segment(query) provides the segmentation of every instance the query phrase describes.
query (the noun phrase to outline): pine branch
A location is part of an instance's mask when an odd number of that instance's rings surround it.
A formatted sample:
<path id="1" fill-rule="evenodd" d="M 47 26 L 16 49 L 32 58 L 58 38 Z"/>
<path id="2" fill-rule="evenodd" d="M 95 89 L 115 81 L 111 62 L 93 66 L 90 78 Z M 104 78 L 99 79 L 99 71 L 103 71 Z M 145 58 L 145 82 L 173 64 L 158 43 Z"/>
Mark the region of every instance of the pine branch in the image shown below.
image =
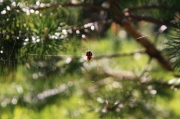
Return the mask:
<path id="1" fill-rule="evenodd" d="M 160 5 L 143 5 L 141 6 L 136 6 L 125 9 L 127 11 L 131 11 L 131 12 L 139 10 L 150 9 L 156 9 L 169 10 L 169 9 L 177 11 L 180 9 L 169 8 L 171 7 Z"/>
<path id="2" fill-rule="evenodd" d="M 178 80 L 173 83 L 166 82 L 162 80 L 158 80 L 154 79 L 153 80 L 149 80 L 148 77 L 137 77 L 133 72 L 127 71 L 115 71 L 111 69 L 107 69 L 108 68 L 104 69 L 101 69 L 101 75 L 108 77 L 106 78 L 105 78 L 93 83 L 93 85 L 88 87 L 89 88 L 85 88 L 84 90 L 89 93 L 92 93 L 96 91 L 100 88 L 104 86 L 114 82 L 114 81 L 118 81 L 119 82 L 127 80 L 128 81 L 132 81 L 137 83 L 137 85 L 143 88 L 143 87 L 147 87 L 151 85 L 154 86 L 155 86 L 155 88 L 175 89 L 179 89 L 180 87 L 180 83 L 176 83 L 178 82 Z M 144 81 L 141 81 L 142 80 Z"/>
<path id="3" fill-rule="evenodd" d="M 139 10 L 150 9 L 166 10 L 170 10 L 170 9 L 172 10 L 173 9 L 173 11 L 179 11 L 179 9 L 175 9 L 171 8 L 167 6 L 159 5 L 145 5 L 141 6 L 137 6 L 129 8 L 126 8 L 124 11 L 125 16 L 126 16 L 138 21 L 145 21 L 157 24 L 169 26 L 167 27 L 173 27 L 177 28 L 179 27 L 175 24 L 170 23 L 157 19 L 154 18 L 149 16 L 140 16 L 132 14 L 132 12 Z"/>
<path id="4" fill-rule="evenodd" d="M 1 98 L 0 101 L 6 101 L 6 103 L 10 105 L 15 105 L 11 103 L 11 99 L 12 100 L 15 98 L 13 97 L 18 97 L 17 99 L 16 99 L 19 104 L 24 104 L 24 106 L 29 105 L 36 105 L 37 108 L 38 106 L 41 107 L 44 103 L 45 105 L 44 101 L 46 100 L 47 101 L 50 97 L 60 95 L 58 94 L 63 94 L 66 90 L 70 89 L 73 85 L 73 82 L 72 85 L 68 85 L 68 83 L 63 83 L 58 86 L 54 88 L 46 90 L 43 91 L 38 93 L 30 92 L 27 94 L 25 93 L 19 97 L 18 96 L 14 95 L 15 96 L 9 96 Z"/>
<path id="5" fill-rule="evenodd" d="M 131 24 L 126 20 L 124 20 L 121 22 L 123 26 L 132 37 L 135 37 L 133 38 L 143 46 L 145 47 L 147 52 L 149 56 L 154 58 L 158 60 L 158 61 L 166 70 L 171 71 L 172 71 L 172 69 L 167 60 L 163 58 L 163 57 L 160 52 L 160 51 L 157 50 L 154 45 L 150 43 L 148 38 L 146 37 L 144 37 L 141 36 L 144 36 L 140 34 L 134 27 L 135 26 L 131 26 L 133 25 Z M 138 37 L 141 37 L 141 38 Z"/>
<path id="6" fill-rule="evenodd" d="M 127 14 L 128 13 L 130 18 L 140 21 L 145 21 L 157 24 L 164 25 L 171 27 L 179 28 L 178 27 L 178 26 L 174 24 L 165 22 L 166 21 L 159 20 L 152 17 L 146 16 L 140 16 L 131 14 L 132 11 L 134 11 L 142 9 L 162 9 L 167 10 L 171 8 L 166 6 L 152 5 L 145 5 L 143 6 L 139 6 L 128 8 L 127 7 L 124 11 L 124 14 Z M 62 5 L 55 4 L 52 4 L 44 5 L 44 7 L 36 6 L 32 6 L 28 8 L 36 10 L 41 10 L 49 8 L 58 7 L 81 7 L 93 9 L 100 10 L 108 12 L 110 12 L 109 9 L 101 7 L 102 6 L 91 5 L 93 4 L 82 3 L 78 4 L 69 3 Z"/>
<path id="7" fill-rule="evenodd" d="M 61 93 L 65 93 L 63 92 L 72 86 L 68 86 L 68 84 L 66 83 L 64 83 L 55 88 L 49 89 L 39 93 L 34 97 L 36 97 L 40 100 L 45 100 L 49 97 L 53 96 L 58 95 Z"/>
<path id="8" fill-rule="evenodd" d="M 147 52 L 143 50 L 139 51 L 138 51 L 127 53 L 120 53 L 116 54 L 104 55 L 99 55 L 94 57 L 94 59 L 98 59 L 107 58 L 114 58 L 118 57 L 131 56 L 136 54 L 137 53 L 144 54 Z"/>
<path id="9" fill-rule="evenodd" d="M 105 58 L 115 58 L 127 56 L 132 56 L 136 54 L 137 53 L 144 54 L 147 52 L 143 50 L 139 51 L 132 52 L 126 53 L 122 53 L 112 54 L 106 55 L 108 54 L 101 55 L 97 55 L 93 57 L 93 59 L 98 60 Z M 56 59 L 57 61 L 60 60 L 68 58 L 66 57 L 77 58 L 81 58 L 79 56 L 67 55 L 42 55 L 45 57 L 52 57 Z M 41 54 L 28 54 L 26 55 L 33 56 L 37 56 Z M 84 55 L 85 57 L 85 54 Z"/>
<path id="10" fill-rule="evenodd" d="M 125 18 L 122 15 L 119 11 L 118 7 L 116 7 L 117 5 L 117 1 L 115 0 L 109 0 L 109 2 L 111 6 L 110 12 L 111 12 L 116 19 L 118 23 L 124 27 L 127 32 L 128 33 L 139 43 L 145 48 L 149 56 L 154 58 L 158 60 L 158 61 L 161 65 L 163 67 L 167 70 L 170 71 L 172 71 L 172 69 L 167 60 L 163 58 L 163 57 L 160 52 L 161 51 L 158 51 L 152 43 L 150 43 L 148 38 L 146 37 L 142 37 L 143 35 L 137 31 L 135 27 Z"/>
<path id="11" fill-rule="evenodd" d="M 53 4 L 45 4 L 44 6 L 40 6 L 32 5 L 28 8 L 30 9 L 37 10 L 42 10 L 50 8 L 65 7 L 81 7 L 95 9 L 97 10 L 108 11 L 108 9 L 103 7 L 98 6 L 90 4 L 84 3 L 75 4 L 71 3 L 66 3 L 62 5 L 60 4 L 55 3 L 57 4 L 51 3 Z"/>
<path id="12" fill-rule="evenodd" d="M 180 83 L 178 84 L 171 83 L 165 82 L 162 80 L 155 80 L 153 81 L 148 82 L 145 84 L 151 85 L 155 85 L 160 88 L 160 87 L 171 88 L 175 89 L 175 88 L 179 89 L 180 87 Z"/>
<path id="13" fill-rule="evenodd" d="M 145 38 L 147 37 L 142 37 L 143 35 L 138 32 L 131 23 L 126 20 L 126 18 L 124 18 L 119 9 L 116 8 L 119 8 L 115 6 L 117 6 L 117 1 L 115 0 L 109 0 L 109 2 L 111 6 L 111 7 L 112 8 L 108 9 L 101 7 L 93 5 L 87 4 L 76 4 L 68 3 L 64 5 L 62 5 L 63 7 L 68 6 L 75 6 L 73 7 L 81 6 L 87 8 L 102 10 L 110 12 L 114 17 L 118 23 L 122 25 L 129 34 L 138 42 L 143 46 L 144 46 L 146 50 L 150 57 L 156 58 L 158 61 L 166 70 L 171 71 L 172 71 L 172 69 L 170 65 L 169 64 L 166 59 L 163 58 L 161 54 L 154 46 L 154 45 L 149 42 L 149 39 Z M 56 7 L 60 5 L 54 4 L 56 5 L 49 5 L 45 7 L 47 8 L 52 7 Z M 40 8 L 33 8 L 31 9 L 36 9 L 36 10 Z"/>
<path id="14" fill-rule="evenodd" d="M 116 81 L 126 80 L 131 81 L 131 80 L 135 80 L 136 78 L 135 74 L 129 71 L 123 71 L 119 72 L 121 71 L 116 71 L 109 69 L 105 68 L 107 69 L 101 69 L 101 75 L 108 77 L 106 78 L 105 78 L 96 82 L 94 82 L 92 86 L 87 87 L 84 89 L 86 93 L 87 92 L 92 93 L 98 90 L 98 88 L 99 88 L 108 84 L 113 83 L 113 81 L 117 80 Z M 111 77 L 115 80 L 110 80 L 112 79 L 109 77 Z"/>
<path id="15" fill-rule="evenodd" d="M 170 23 L 157 19 L 154 18 L 149 16 L 143 16 L 131 14 L 127 17 L 129 17 L 135 20 L 140 21 L 144 21 L 149 22 L 160 25 L 165 25 L 169 27 L 173 27 L 177 28 L 179 27 L 175 24 Z"/>

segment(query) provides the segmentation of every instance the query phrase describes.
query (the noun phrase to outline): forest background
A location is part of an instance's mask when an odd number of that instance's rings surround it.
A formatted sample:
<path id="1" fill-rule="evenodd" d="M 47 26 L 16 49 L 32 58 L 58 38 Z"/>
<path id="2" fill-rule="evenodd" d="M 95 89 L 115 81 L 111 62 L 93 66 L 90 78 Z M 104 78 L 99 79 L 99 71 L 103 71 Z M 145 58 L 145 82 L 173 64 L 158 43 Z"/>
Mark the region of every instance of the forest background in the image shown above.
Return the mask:
<path id="1" fill-rule="evenodd" d="M 179 55 L 180 47 L 180 42 L 179 23 L 180 15 L 179 0 L 134 0 L 132 1 L 118 0 L 30 0 L 26 1 L 22 0 L 0 0 L 0 84 L 0 118 L 3 119 L 92 119 L 150 119 L 180 119 L 180 90 L 179 92 L 180 84 L 180 59 Z M 93 54 L 93 60 L 87 61 L 86 51 L 91 51 Z"/>

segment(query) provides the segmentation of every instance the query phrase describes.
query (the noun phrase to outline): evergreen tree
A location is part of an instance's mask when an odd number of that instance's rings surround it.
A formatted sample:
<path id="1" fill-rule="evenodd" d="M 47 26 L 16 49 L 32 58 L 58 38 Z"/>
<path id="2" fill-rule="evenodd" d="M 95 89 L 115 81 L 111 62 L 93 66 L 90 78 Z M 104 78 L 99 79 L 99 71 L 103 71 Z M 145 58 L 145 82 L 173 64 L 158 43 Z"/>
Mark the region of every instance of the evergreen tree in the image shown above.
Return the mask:
<path id="1" fill-rule="evenodd" d="M 0 114 L 2 119 L 11 118 L 27 118 L 40 119 L 38 118 L 53 119 L 61 118 L 69 119 L 73 118 L 81 119 L 101 118 L 150 119 L 154 118 L 159 119 L 169 118 L 176 119 L 180 118 L 178 103 L 180 82 L 178 78 L 180 62 L 179 61 L 179 14 L 180 10 L 178 6 L 180 2 L 177 0 L 172 1 L 156 0 L 149 1 L 145 0 L 130 1 L 118 0 L 56 0 L 37 1 L 33 0 L 26 1 L 20 0 L 13 1 L 5 0 L 0 0 L 0 10 L 1 14 L 0 21 L 0 68 L 1 72 L 0 79 Z M 93 60 L 88 61 L 87 57 L 91 58 L 86 51 L 92 52 Z"/>

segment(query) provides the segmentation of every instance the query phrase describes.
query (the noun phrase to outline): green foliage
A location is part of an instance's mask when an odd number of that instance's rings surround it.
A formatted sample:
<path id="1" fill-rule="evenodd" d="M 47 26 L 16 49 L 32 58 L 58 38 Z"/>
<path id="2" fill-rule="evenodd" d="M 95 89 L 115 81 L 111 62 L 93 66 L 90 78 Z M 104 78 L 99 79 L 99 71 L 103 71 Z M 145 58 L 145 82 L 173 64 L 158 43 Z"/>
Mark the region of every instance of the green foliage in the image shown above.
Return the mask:
<path id="1" fill-rule="evenodd" d="M 159 119 L 169 118 L 176 119 L 180 118 L 178 103 L 179 95 L 179 87 L 180 83 L 179 79 L 174 77 L 173 73 L 169 73 L 160 67 L 156 60 L 150 58 L 145 52 L 141 52 L 145 49 L 135 41 L 125 34 L 114 35 L 113 31 L 108 27 L 108 33 L 107 37 L 101 38 L 98 33 L 94 33 L 93 29 L 96 25 L 91 25 L 89 29 L 84 30 L 83 23 L 85 18 L 81 15 L 84 8 L 80 7 L 61 6 L 69 3 L 65 0 L 60 1 L 56 0 L 47 0 L 43 1 L 28 0 L 30 1 L 19 0 L 18 2 L 10 1 L 5 1 L 0 3 L 0 10 L 1 14 L 0 21 L 0 88 L 0 118 L 5 119 L 41 119 L 109 119 L 150 119 L 154 118 Z M 174 63 L 175 69 L 179 69 L 179 48 L 178 44 L 179 35 L 179 31 L 171 34 L 168 41 L 166 51 Z M 132 1 L 124 1 L 120 0 L 118 5 L 122 11 L 126 8 L 142 5 L 166 5 L 165 0 L 158 0 L 146 1 L 142 0 Z M 173 11 L 173 9 L 162 15 L 163 10 L 148 10 L 144 9 L 133 13 L 140 15 L 146 13 L 156 18 L 162 18 L 173 19 L 174 15 L 169 13 Z M 149 37 L 153 42 L 154 28 L 150 25 L 144 26 L 142 22 L 136 25 L 137 29 L 142 25 L 143 34 L 148 34 L 144 37 Z M 86 61 L 86 51 L 90 49 L 93 53 L 94 60 L 90 61 Z M 168 7 L 177 8 L 178 1 L 170 2 L 166 0 Z M 162 47 L 164 37 L 159 33 L 159 38 L 158 47 Z M 97 0 L 92 4 L 99 5 L 105 0 Z M 119 28 L 122 34 L 125 32 L 123 28 Z M 90 34 L 91 38 L 87 38 L 86 34 Z M 97 56 L 102 56 L 98 60 Z M 85 0 L 86 3 L 92 2 Z"/>
<path id="2" fill-rule="evenodd" d="M 179 58 L 180 54 L 179 56 L 180 48 L 180 44 L 179 46 L 180 42 L 180 36 L 178 28 L 177 30 L 172 31 L 172 32 L 168 37 L 169 40 L 168 41 L 166 44 L 167 46 L 165 50 L 166 53 L 168 57 L 171 61 L 171 62 L 174 66 L 174 69 L 179 72 L 180 71 L 179 67 L 180 69 L 180 62 Z"/>
<path id="3" fill-rule="evenodd" d="M 23 35 L 22 35 L 26 30 L 26 28 L 24 26 L 25 21 L 23 19 L 23 13 L 18 6 L 15 6 L 11 5 L 11 2 L 6 1 L 1 3 L 0 4 L 1 17 L 0 20 L 0 33 L 1 37 L 0 44 L 1 55 L 0 53 L 1 60 L 1 64 L 0 62 L 1 67 L 1 71 L 3 71 L 4 67 L 5 69 L 7 68 L 7 72 L 5 71 L 4 73 L 10 72 L 8 70 L 15 70 L 17 66 L 17 60 L 15 59 L 20 52 L 20 48 L 22 47 L 23 41 Z"/>

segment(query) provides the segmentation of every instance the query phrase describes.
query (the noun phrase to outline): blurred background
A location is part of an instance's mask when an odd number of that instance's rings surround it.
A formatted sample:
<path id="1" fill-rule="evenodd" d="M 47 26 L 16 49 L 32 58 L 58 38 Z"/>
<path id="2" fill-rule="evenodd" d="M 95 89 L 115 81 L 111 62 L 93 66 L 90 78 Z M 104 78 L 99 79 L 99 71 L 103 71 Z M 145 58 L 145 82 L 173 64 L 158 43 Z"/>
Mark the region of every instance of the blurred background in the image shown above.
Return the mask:
<path id="1" fill-rule="evenodd" d="M 169 1 L 159 0 L 135 0 L 131 1 L 123 0 L 30 0 L 26 1 L 22 0 L 0 0 L 0 100 L 0 118 L 3 119 L 153 119 L 180 119 L 180 90 L 179 92 L 180 84 L 180 57 L 179 53 L 180 49 L 179 14 L 180 10 L 179 8 L 180 0 Z M 86 51 L 90 51 L 93 53 L 92 60 L 87 60 Z"/>

